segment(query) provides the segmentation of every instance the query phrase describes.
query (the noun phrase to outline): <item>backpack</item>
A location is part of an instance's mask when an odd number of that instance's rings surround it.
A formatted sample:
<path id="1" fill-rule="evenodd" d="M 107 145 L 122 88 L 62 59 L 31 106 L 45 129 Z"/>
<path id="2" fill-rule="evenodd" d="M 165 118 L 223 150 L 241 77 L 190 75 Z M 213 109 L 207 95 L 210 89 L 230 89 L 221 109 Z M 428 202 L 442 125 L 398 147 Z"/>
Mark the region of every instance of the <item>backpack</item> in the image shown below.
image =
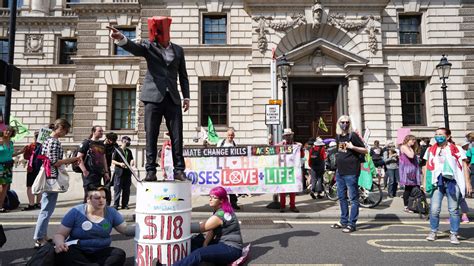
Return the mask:
<path id="1" fill-rule="evenodd" d="M 13 210 L 19 207 L 20 203 L 17 193 L 13 190 L 8 190 L 2 207 L 5 209 L 9 210 Z"/>
<path id="2" fill-rule="evenodd" d="M 90 143 L 89 139 L 85 139 L 81 144 L 77 146 L 75 150 L 71 153 L 70 158 L 75 157 L 77 157 L 80 149 L 83 142 L 87 140 Z M 77 173 L 82 173 L 82 170 L 79 165 L 80 164 L 78 160 L 77 162 L 73 163 L 72 166 L 72 170 Z M 85 155 L 84 160 L 84 164 L 86 164 L 89 158 L 89 149 Z"/>
<path id="3" fill-rule="evenodd" d="M 41 143 L 36 143 L 36 145 L 33 153 L 30 158 L 31 162 L 31 164 L 29 161 L 30 166 L 32 167 L 33 171 L 39 171 L 43 163 L 43 160 L 37 158 L 42 152 L 42 147 L 43 147 Z"/>
<path id="4" fill-rule="evenodd" d="M 423 215 L 428 215 L 430 210 L 428 202 L 427 202 L 425 193 L 418 187 L 414 187 L 411 192 L 408 201 L 408 209 L 416 213 L 419 213 L 421 219 Z"/>
<path id="5" fill-rule="evenodd" d="M 320 167 L 324 165 L 324 161 L 322 159 L 322 154 L 321 156 L 322 148 L 319 146 L 316 146 L 312 147 L 309 153 L 309 155 L 311 163 L 310 167 L 312 168 L 316 168 Z"/>

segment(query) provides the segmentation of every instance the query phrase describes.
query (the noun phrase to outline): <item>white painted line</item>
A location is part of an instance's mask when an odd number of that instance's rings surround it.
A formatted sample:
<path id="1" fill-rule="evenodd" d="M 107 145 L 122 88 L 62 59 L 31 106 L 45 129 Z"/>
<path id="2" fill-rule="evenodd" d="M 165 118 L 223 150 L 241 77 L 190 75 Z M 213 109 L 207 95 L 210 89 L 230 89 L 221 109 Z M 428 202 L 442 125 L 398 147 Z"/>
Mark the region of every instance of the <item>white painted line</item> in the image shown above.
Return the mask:
<path id="1" fill-rule="evenodd" d="M 393 221 L 389 220 L 385 221 L 372 221 L 366 220 L 368 221 L 359 221 L 358 220 L 357 225 L 370 224 L 376 224 L 389 225 L 398 224 L 415 225 L 420 224 L 427 225 L 430 223 L 427 221 L 403 221 L 397 220 Z M 282 223 L 295 224 L 333 224 L 338 221 L 337 220 L 333 221 L 322 221 L 308 220 L 310 221 L 302 220 L 273 220 L 273 223 L 278 223 L 278 224 Z M 440 222 L 440 224 L 449 224 L 445 222 L 444 222 Z"/>
<path id="2" fill-rule="evenodd" d="M 36 222 L 4 222 L 0 223 L 0 224 L 5 225 L 35 225 L 38 223 Z M 61 223 L 59 222 L 49 222 L 49 225 L 58 225 Z"/>

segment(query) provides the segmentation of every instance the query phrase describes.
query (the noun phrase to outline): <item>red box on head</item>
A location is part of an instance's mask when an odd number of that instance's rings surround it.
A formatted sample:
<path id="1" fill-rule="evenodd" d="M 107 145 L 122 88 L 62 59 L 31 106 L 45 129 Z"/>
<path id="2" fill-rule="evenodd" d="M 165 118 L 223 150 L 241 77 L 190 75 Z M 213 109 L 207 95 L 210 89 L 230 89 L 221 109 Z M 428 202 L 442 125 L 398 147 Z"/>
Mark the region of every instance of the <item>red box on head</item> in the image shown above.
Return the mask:
<path id="1" fill-rule="evenodd" d="M 165 44 L 166 45 L 170 40 L 170 26 L 172 21 L 172 17 L 157 16 L 153 16 L 155 17 L 148 18 L 148 22 L 149 38 L 150 42 L 156 41 L 161 44 Z"/>

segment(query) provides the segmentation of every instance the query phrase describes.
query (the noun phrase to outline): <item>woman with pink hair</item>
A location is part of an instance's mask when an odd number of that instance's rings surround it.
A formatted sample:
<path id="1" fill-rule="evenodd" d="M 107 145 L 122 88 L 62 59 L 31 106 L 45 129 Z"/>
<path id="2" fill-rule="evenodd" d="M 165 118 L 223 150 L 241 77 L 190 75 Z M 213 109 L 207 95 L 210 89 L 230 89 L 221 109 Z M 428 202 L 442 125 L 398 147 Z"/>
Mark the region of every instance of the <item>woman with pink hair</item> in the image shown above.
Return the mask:
<path id="1" fill-rule="evenodd" d="M 193 233 L 197 232 L 202 233 L 207 232 L 201 247 L 193 250 L 191 254 L 182 260 L 175 263 L 174 266 L 189 265 L 198 265 L 202 262 L 206 262 L 222 264 L 230 264 L 242 256 L 242 238 L 239 223 L 230 203 L 226 191 L 223 187 L 219 186 L 212 189 L 209 194 L 209 204 L 213 211 L 213 215 L 204 222 L 197 223 L 190 226 Z"/>

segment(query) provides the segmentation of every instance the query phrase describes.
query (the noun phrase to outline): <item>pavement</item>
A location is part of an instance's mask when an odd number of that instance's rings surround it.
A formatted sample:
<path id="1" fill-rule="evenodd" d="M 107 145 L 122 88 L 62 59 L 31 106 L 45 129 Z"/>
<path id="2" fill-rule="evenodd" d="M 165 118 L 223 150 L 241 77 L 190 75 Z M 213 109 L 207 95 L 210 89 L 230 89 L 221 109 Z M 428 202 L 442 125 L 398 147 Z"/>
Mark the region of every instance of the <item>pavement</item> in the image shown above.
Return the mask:
<path id="1" fill-rule="evenodd" d="M 299 193 L 296 197 L 296 205 L 301 213 L 292 213 L 287 207 L 285 213 L 280 213 L 279 209 L 270 209 L 266 207 L 273 199 L 273 194 L 263 194 L 240 197 L 238 203 L 242 209 L 235 211 L 240 219 L 262 218 L 273 219 L 332 219 L 337 220 L 340 214 L 339 203 L 336 201 L 331 201 L 325 198 L 313 200 L 308 194 Z M 382 202 L 376 208 L 360 208 L 359 213 L 359 219 L 369 219 L 373 220 L 382 219 L 391 220 L 414 219 L 419 219 L 419 214 L 407 213 L 403 211 L 403 199 L 399 197 L 403 192 L 399 190 L 399 196 L 394 198 L 388 198 L 385 192 Z M 37 218 L 39 210 L 27 211 L 21 211 L 22 204 L 19 209 L 4 213 L 0 213 L 0 222 L 34 222 Z M 192 196 L 192 219 L 204 219 L 210 216 L 211 210 L 208 204 L 209 196 Z M 52 221 L 59 221 L 71 207 L 81 203 L 83 199 L 69 199 L 63 195 L 59 195 L 58 203 L 52 217 Z M 135 212 L 135 195 L 131 195 L 130 202 L 128 210 L 118 210 L 127 221 L 133 221 Z M 447 201 L 443 200 L 441 216 L 448 217 L 447 206 Z M 474 206 L 474 198 L 466 199 L 468 206 Z M 474 221 L 474 213 L 472 208 L 468 216 Z"/>

